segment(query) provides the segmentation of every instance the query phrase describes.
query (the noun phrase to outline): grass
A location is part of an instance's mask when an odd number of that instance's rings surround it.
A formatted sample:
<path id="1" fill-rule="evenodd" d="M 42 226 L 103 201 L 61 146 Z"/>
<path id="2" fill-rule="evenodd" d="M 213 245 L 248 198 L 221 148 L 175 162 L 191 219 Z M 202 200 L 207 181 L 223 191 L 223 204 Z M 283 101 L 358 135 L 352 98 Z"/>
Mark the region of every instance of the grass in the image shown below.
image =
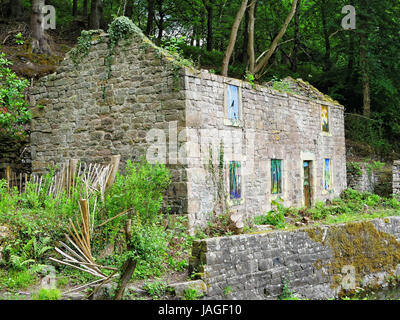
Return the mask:
<path id="1" fill-rule="evenodd" d="M 35 284 L 37 280 L 37 278 L 31 271 L 27 270 L 23 270 L 19 271 L 15 270 L 0 270 L 0 287 L 4 289 L 15 290 L 25 289 Z"/>
<path id="2" fill-rule="evenodd" d="M 342 192 L 340 198 L 333 199 L 330 203 L 325 203 L 318 201 L 314 207 L 309 209 L 305 208 L 295 209 L 297 208 L 284 208 L 281 204 L 277 204 L 275 208 L 266 214 L 259 216 L 254 219 L 255 224 L 262 225 L 268 224 L 278 229 L 292 230 L 302 226 L 305 219 L 308 224 L 316 225 L 325 224 L 331 225 L 357 221 L 364 221 L 393 216 L 400 216 L 400 201 L 394 198 L 386 198 L 366 192 L 361 192 L 351 189 L 347 189 Z"/>

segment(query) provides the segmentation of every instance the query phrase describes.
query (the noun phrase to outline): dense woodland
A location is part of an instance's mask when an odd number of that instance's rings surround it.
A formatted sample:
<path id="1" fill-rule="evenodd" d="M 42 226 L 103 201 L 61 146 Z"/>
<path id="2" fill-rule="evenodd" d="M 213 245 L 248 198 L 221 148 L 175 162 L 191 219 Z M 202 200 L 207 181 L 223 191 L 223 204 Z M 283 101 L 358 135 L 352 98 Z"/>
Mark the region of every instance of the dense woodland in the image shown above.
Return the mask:
<path id="1" fill-rule="evenodd" d="M 400 147 L 400 116 L 398 110 L 400 102 L 400 1 L 392 0 L 218 0 L 46 0 L 46 4 L 56 7 L 57 25 L 56 30 L 40 31 L 40 8 L 45 0 L 0 0 L 0 37 L 6 57 L 15 63 L 18 73 L 32 79 L 44 73 L 27 73 L 17 68 L 20 57 L 15 56 L 15 37 L 21 32 L 24 48 L 48 59 L 23 56 L 34 63 L 55 64 L 60 60 L 55 58 L 76 43 L 81 31 L 87 29 L 107 29 L 114 18 L 123 15 L 128 17 L 159 45 L 177 51 L 192 61 L 198 67 L 206 68 L 214 72 L 261 83 L 270 81 L 277 82 L 289 76 L 307 81 L 342 104 L 346 106 L 346 124 L 348 143 L 367 156 L 388 159 L 397 158 Z M 356 10 L 356 28 L 347 30 L 342 27 L 342 20 L 346 17 L 341 8 L 351 4 Z M 55 70 L 41 66 L 44 72 Z"/>

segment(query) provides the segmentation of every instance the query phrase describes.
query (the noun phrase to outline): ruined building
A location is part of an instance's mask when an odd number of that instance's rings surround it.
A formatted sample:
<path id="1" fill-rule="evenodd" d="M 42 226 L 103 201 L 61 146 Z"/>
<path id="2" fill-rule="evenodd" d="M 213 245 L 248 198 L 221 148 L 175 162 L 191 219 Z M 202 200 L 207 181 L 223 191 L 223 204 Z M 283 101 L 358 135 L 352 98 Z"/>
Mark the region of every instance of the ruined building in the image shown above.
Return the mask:
<path id="1" fill-rule="evenodd" d="M 108 34 L 91 31 L 88 52 L 76 49 L 69 53 L 56 72 L 41 79 L 31 91 L 31 102 L 34 106 L 31 133 L 32 166 L 34 172 L 40 172 L 51 166 L 73 158 L 89 162 L 108 162 L 112 155 L 121 154 L 121 171 L 128 159 L 137 161 L 144 157 L 151 162 L 165 163 L 172 173 L 173 181 L 168 194 L 172 211 L 179 214 L 188 214 L 191 227 L 203 225 L 213 212 L 219 212 L 227 207 L 247 218 L 266 213 L 272 207 L 272 200 L 281 200 L 285 206 L 312 206 L 319 200 L 323 201 L 337 197 L 346 186 L 346 171 L 344 121 L 344 108 L 302 81 L 288 81 L 266 87 L 194 69 L 189 63 L 157 47 L 136 28 L 134 33 L 119 42 L 111 53 Z"/>

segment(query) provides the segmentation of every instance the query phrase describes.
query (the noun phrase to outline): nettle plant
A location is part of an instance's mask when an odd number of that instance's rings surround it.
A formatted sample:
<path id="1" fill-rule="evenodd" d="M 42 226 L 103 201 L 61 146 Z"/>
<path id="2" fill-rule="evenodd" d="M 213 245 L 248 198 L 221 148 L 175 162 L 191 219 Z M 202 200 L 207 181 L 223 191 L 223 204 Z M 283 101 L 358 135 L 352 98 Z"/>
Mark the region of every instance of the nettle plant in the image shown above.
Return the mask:
<path id="1" fill-rule="evenodd" d="M 31 117 L 30 111 L 27 109 L 28 105 L 25 99 L 24 91 L 28 87 L 29 83 L 27 79 L 21 79 L 8 67 L 13 64 L 5 58 L 5 53 L 0 53 L 0 136 L 3 135 L 22 138 L 25 137 L 26 133 L 23 126 L 30 121 Z"/>

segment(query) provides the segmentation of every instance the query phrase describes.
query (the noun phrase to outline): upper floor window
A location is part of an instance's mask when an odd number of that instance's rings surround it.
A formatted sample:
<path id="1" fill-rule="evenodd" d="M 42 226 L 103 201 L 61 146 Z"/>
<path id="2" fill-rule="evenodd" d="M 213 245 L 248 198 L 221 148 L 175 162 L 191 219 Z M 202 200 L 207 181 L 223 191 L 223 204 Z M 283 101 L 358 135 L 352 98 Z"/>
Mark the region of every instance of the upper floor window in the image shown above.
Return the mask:
<path id="1" fill-rule="evenodd" d="M 228 84 L 225 90 L 225 107 L 224 105 L 225 113 L 225 125 L 240 126 L 242 108 L 241 101 L 241 91 L 240 87 L 236 85 Z"/>
<path id="2" fill-rule="evenodd" d="M 322 128 L 322 132 L 328 133 L 330 132 L 329 119 L 329 110 L 328 106 L 321 106 L 321 116 Z"/>

